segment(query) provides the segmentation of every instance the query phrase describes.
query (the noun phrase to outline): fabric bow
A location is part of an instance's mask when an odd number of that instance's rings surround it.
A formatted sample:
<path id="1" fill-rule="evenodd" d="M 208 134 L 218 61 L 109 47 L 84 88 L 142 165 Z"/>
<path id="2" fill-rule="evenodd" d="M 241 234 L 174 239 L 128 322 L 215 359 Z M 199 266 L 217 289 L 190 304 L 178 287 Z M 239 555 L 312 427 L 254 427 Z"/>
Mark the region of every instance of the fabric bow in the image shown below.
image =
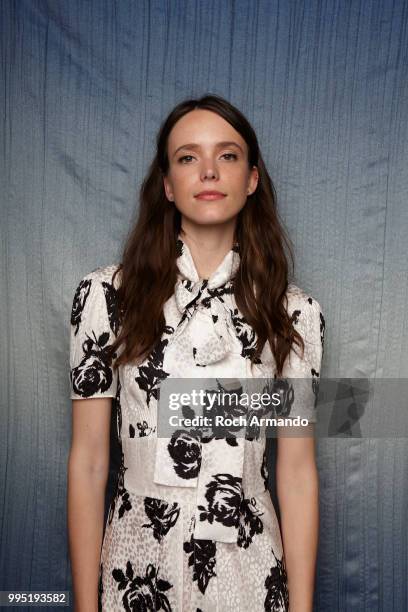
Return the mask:
<path id="1" fill-rule="evenodd" d="M 237 437 L 232 441 L 214 436 L 204 441 L 201 436 L 179 429 L 169 438 L 158 437 L 157 441 L 154 476 L 154 482 L 169 486 L 192 487 L 197 489 L 194 538 L 232 542 L 237 542 L 240 511 L 245 437 Z M 238 268 L 240 260 L 238 247 L 231 249 L 215 272 L 207 279 L 200 279 L 189 249 L 179 236 L 177 244 L 179 255 L 177 262 L 180 274 L 175 287 L 175 301 L 181 316 L 177 326 L 169 341 L 165 355 L 170 361 L 167 369 L 171 370 L 171 360 L 177 358 L 178 343 L 177 338 L 182 335 L 182 347 L 187 347 L 197 366 L 206 366 L 224 359 L 230 351 L 232 336 L 235 332 L 231 319 L 231 310 L 233 306 L 233 286 L 232 279 Z M 195 319 L 198 312 L 203 319 L 190 336 L 189 323 Z M 205 374 L 211 377 L 211 371 L 207 369 Z"/>
<path id="2" fill-rule="evenodd" d="M 188 279 L 181 279 L 176 283 L 175 298 L 177 306 L 182 315 L 176 331 L 175 337 L 182 333 L 195 312 L 200 311 L 208 320 L 207 324 L 203 326 L 201 330 L 196 331 L 191 340 L 193 355 L 196 365 L 204 366 L 222 360 L 228 353 L 231 346 L 229 326 L 231 326 L 230 319 L 230 314 L 232 307 L 230 297 L 233 292 L 233 286 L 231 280 L 211 289 L 208 280 L 200 280 L 194 283 Z"/>

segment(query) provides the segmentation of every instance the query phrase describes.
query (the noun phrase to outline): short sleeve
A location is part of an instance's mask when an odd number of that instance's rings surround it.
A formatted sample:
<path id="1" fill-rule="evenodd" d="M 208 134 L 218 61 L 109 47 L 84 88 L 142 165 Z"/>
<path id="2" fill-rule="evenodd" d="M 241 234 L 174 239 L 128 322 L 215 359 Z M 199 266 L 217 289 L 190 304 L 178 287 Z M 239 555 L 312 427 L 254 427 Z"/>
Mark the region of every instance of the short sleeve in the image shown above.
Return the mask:
<path id="1" fill-rule="evenodd" d="M 71 399 L 78 399 L 102 397 L 115 397 L 117 391 L 118 375 L 109 362 L 107 350 L 114 341 L 118 330 L 116 314 L 114 306 L 116 291 L 108 279 L 103 280 L 95 270 L 83 278 L 77 287 L 74 296 L 71 314 L 70 339 L 70 381 Z"/>
<path id="2" fill-rule="evenodd" d="M 288 379 L 291 390 L 290 396 L 291 404 L 289 418 L 298 416 L 307 418 L 311 423 L 316 422 L 316 404 L 324 346 L 325 320 L 319 303 L 311 297 L 304 294 L 296 297 L 292 304 L 292 308 L 288 308 L 289 314 L 293 316 L 294 327 L 302 337 L 304 344 L 304 350 L 303 355 L 300 347 L 293 345 L 282 372 L 282 378 Z"/>

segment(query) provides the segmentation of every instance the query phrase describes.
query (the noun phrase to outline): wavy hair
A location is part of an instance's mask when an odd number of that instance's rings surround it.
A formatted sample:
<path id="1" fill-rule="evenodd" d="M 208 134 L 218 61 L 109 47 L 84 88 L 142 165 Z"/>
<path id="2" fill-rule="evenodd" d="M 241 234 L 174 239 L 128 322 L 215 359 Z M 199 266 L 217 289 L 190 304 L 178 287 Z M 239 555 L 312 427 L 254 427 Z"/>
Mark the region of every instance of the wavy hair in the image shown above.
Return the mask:
<path id="1" fill-rule="evenodd" d="M 261 155 L 255 131 L 242 113 L 228 101 L 216 95 L 206 95 L 200 98 L 182 101 L 170 113 L 162 124 L 157 136 L 157 149 L 140 189 L 139 215 L 126 240 L 121 261 L 115 274 L 121 273 L 121 281 L 118 290 L 118 312 L 121 329 L 111 348 L 111 358 L 122 344 L 123 348 L 113 367 L 132 362 L 140 362 L 155 348 L 165 330 L 164 304 L 173 295 L 178 273 L 177 262 L 176 241 L 181 228 L 181 214 L 165 195 L 163 176 L 167 174 L 169 167 L 167 148 L 168 138 L 173 127 L 181 117 L 195 109 L 205 109 L 216 113 L 234 127 L 248 145 L 248 165 L 258 167 L 259 177 L 257 187 L 237 216 L 235 239 L 239 243 L 240 264 L 233 281 L 235 299 L 239 310 L 256 334 L 256 347 L 251 357 L 252 364 L 259 358 L 267 340 L 275 360 L 277 376 L 281 376 L 283 367 L 293 343 L 304 349 L 303 339 L 293 326 L 293 316 L 289 317 L 285 305 L 285 294 L 288 286 L 289 256 L 294 270 L 293 250 L 278 215 L 276 192 Z"/>

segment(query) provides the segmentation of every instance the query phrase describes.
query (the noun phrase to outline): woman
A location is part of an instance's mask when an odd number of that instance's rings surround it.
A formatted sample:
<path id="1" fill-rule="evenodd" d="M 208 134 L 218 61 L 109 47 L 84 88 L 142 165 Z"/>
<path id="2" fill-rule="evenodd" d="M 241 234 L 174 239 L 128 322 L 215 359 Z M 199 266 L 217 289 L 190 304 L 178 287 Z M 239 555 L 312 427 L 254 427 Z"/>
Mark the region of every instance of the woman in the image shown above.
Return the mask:
<path id="1" fill-rule="evenodd" d="M 246 378 L 289 377 L 307 379 L 307 388 L 316 391 L 323 349 L 324 321 L 318 302 L 288 281 L 287 251 L 291 251 L 277 215 L 275 193 L 251 126 L 239 110 L 220 97 L 209 95 L 197 100 L 185 100 L 172 111 L 159 131 L 156 154 L 141 189 L 139 217 L 125 247 L 121 264 L 100 268 L 83 277 L 76 290 L 71 317 L 71 384 L 73 404 L 73 436 L 69 462 L 68 520 L 76 612 L 97 610 L 101 610 L 232 611 L 289 610 L 295 612 L 312 611 L 318 525 L 318 485 L 313 436 L 279 436 L 276 471 L 281 527 L 267 490 L 266 439 L 207 439 L 208 445 L 180 431 L 164 442 L 157 434 L 158 386 L 168 378 Z M 109 430 L 112 399 L 117 413 L 117 432 L 123 449 L 116 494 L 111 504 L 103 538 L 103 503 L 109 463 Z M 296 399 L 299 407 L 310 408 L 310 395 Z"/>

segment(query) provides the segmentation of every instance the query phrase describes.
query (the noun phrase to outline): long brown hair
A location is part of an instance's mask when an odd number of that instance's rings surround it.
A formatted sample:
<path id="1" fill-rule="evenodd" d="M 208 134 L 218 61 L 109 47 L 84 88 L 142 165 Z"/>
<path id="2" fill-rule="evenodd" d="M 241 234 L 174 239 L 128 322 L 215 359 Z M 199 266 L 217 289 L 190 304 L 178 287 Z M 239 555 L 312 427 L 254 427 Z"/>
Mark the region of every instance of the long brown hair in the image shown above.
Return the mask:
<path id="1" fill-rule="evenodd" d="M 257 166 L 259 175 L 257 188 L 238 214 L 235 235 L 239 245 L 240 265 L 234 278 L 234 294 L 238 309 L 253 329 L 257 337 L 256 349 L 251 356 L 252 363 L 259 358 L 266 341 L 269 341 L 279 377 L 293 342 L 304 349 L 302 337 L 295 329 L 285 307 L 285 294 L 288 284 L 288 255 L 294 268 L 292 248 L 278 215 L 276 192 L 261 155 L 255 132 L 245 116 L 229 102 L 217 95 L 206 95 L 198 99 L 188 99 L 178 104 L 164 121 L 157 136 L 157 150 L 140 190 L 139 216 L 126 241 L 121 262 L 115 274 L 121 272 L 121 281 L 118 291 L 118 312 L 122 329 L 111 348 L 111 355 L 123 344 L 123 348 L 113 367 L 144 359 L 152 351 L 163 334 L 166 324 L 163 312 L 164 303 L 172 296 L 177 279 L 176 248 L 177 237 L 181 229 L 181 213 L 166 197 L 162 177 L 167 174 L 169 166 L 167 147 L 170 131 L 179 119 L 194 109 L 205 109 L 216 113 L 232 125 L 248 145 L 248 167 Z"/>

